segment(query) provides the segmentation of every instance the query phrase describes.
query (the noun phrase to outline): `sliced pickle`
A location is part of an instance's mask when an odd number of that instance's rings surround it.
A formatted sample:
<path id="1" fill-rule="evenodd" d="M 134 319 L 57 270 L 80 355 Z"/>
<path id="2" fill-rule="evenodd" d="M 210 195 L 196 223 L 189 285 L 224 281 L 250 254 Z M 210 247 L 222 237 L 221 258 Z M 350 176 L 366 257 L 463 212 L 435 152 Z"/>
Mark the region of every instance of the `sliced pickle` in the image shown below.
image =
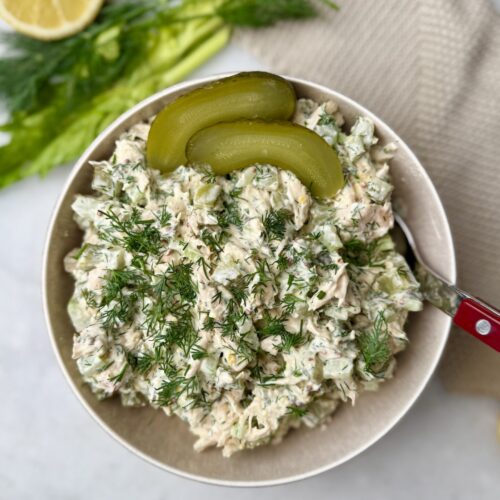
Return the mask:
<path id="1" fill-rule="evenodd" d="M 208 163 L 217 175 L 224 175 L 234 170 L 241 169 L 256 163 L 270 164 L 293 172 L 311 191 L 314 196 L 321 198 L 334 196 L 344 183 L 343 172 L 336 151 L 314 132 L 302 126 L 288 122 L 270 122 L 243 120 L 217 124 L 199 131 L 188 142 L 186 153 L 189 162 L 195 164 Z"/>
<path id="2" fill-rule="evenodd" d="M 147 142 L 147 158 L 149 166 L 166 172 L 171 171 L 186 161 L 185 153 L 186 145 L 190 137 L 199 130 L 219 122 L 241 119 L 287 120 L 292 117 L 295 110 L 296 98 L 293 86 L 282 78 L 272 74 L 261 72 L 249 72 L 222 79 L 183 95 L 166 106 L 156 117 L 151 127 Z"/>

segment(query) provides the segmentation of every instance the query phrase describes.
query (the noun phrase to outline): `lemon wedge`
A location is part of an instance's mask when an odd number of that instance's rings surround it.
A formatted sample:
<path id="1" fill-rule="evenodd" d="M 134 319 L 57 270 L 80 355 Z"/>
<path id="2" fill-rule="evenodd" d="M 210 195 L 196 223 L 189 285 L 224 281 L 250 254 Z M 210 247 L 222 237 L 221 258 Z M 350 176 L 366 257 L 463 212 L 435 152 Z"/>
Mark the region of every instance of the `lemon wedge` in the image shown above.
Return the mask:
<path id="1" fill-rule="evenodd" d="M 43 40 L 54 40 L 67 37 L 80 31 L 93 21 L 103 4 L 103 0 L 0 0 L 0 16 L 17 31 L 31 37 Z"/>

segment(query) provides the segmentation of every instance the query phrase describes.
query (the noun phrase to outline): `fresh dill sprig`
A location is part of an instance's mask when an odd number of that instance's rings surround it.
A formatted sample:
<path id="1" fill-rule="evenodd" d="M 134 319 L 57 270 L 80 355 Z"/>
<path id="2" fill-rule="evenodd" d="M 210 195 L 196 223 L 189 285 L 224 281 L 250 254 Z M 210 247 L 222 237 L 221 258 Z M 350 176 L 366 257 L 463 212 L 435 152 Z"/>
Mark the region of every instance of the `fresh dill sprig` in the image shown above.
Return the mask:
<path id="1" fill-rule="evenodd" d="M 207 316 L 202 326 L 202 328 L 203 330 L 210 331 L 214 329 L 216 325 L 215 320 L 215 319 L 209 316 L 207 312 Z"/>
<path id="2" fill-rule="evenodd" d="M 191 350 L 190 354 L 193 360 L 200 360 L 205 358 L 208 356 L 208 352 L 204 349 L 198 345 L 194 345 Z"/>
<path id="3" fill-rule="evenodd" d="M 357 338 L 357 343 L 366 366 L 366 370 L 374 375 L 378 374 L 385 369 L 392 356 L 388 331 L 388 326 L 384 315 L 381 311 L 376 317 L 372 329 L 361 333 Z"/>
<path id="4" fill-rule="evenodd" d="M 214 230 L 209 230 L 205 228 L 201 231 L 200 237 L 204 244 L 208 246 L 210 250 L 218 254 L 222 251 L 225 242 L 227 238 L 227 234 L 223 231 L 214 234 Z"/>
<path id="5" fill-rule="evenodd" d="M 128 363 L 124 363 L 123 367 L 122 368 L 118 374 L 113 377 L 112 376 L 109 380 L 114 383 L 116 384 L 120 383 L 123 379 L 127 370 L 129 367 Z"/>
<path id="6" fill-rule="evenodd" d="M 132 270 L 123 269 L 109 271 L 106 278 L 105 284 L 102 289 L 101 298 L 98 303 L 96 297 L 92 298 L 99 311 L 99 319 L 104 329 L 108 331 L 114 331 L 131 322 L 137 310 L 138 301 L 142 293 L 145 282 L 142 275 Z"/>
<path id="7" fill-rule="evenodd" d="M 256 27 L 269 26 L 283 19 L 301 19 L 314 17 L 316 12 L 311 2 L 304 0 L 225 0 L 221 6 L 217 9 L 218 13 L 228 22 L 234 25 Z"/>
<path id="8" fill-rule="evenodd" d="M 283 253 L 281 253 L 278 257 L 275 262 L 278 267 L 279 271 L 283 271 L 287 269 L 289 267 L 290 263 L 290 262 L 287 256 Z"/>
<path id="9" fill-rule="evenodd" d="M 175 346 L 177 346 L 181 349 L 185 356 L 188 356 L 191 349 L 196 343 L 198 339 L 198 332 L 195 330 L 191 313 L 189 309 L 186 309 L 180 313 L 174 321 L 163 322 L 161 330 L 160 329 L 155 336 L 155 343 L 157 347 L 162 347 L 166 349 L 170 349 Z"/>
<path id="10" fill-rule="evenodd" d="M 124 293 L 124 289 L 127 288 L 131 291 L 135 289 L 138 285 L 143 283 L 143 279 L 141 275 L 134 270 L 124 269 L 120 269 L 118 270 L 113 270 L 108 273 L 105 284 L 102 290 L 101 307 L 106 306 L 122 297 Z"/>
<path id="11" fill-rule="evenodd" d="M 204 257 L 200 257 L 196 262 L 196 263 L 202 270 L 204 275 L 208 280 L 212 269 L 211 265 L 208 263 Z"/>
<path id="12" fill-rule="evenodd" d="M 253 332 L 249 331 L 242 334 L 238 339 L 236 347 L 228 347 L 235 355 L 240 362 L 245 361 L 249 364 L 253 363 L 258 353 L 258 347 L 255 347 L 252 341 L 248 338 Z"/>
<path id="13" fill-rule="evenodd" d="M 143 375 L 145 375 L 150 372 L 153 367 L 160 361 L 162 354 L 160 349 L 156 349 L 153 353 L 142 353 L 134 357 L 130 352 L 128 355 L 128 361 L 132 369 Z"/>
<path id="14" fill-rule="evenodd" d="M 281 342 L 278 348 L 281 351 L 287 353 L 293 348 L 299 347 L 307 341 L 307 337 L 303 331 L 303 322 L 301 322 L 300 332 L 295 333 L 289 332 L 286 328 L 284 323 L 286 319 L 284 316 L 273 316 L 266 311 L 262 320 L 262 324 L 257 332 L 260 338 L 264 338 L 272 336 L 280 337 Z"/>
<path id="15" fill-rule="evenodd" d="M 253 276 L 251 273 L 247 275 L 242 275 L 235 279 L 230 282 L 227 286 L 228 291 L 230 292 L 237 304 L 242 304 L 247 300 L 249 292 L 248 287 L 251 280 Z"/>
<path id="16" fill-rule="evenodd" d="M 252 277 L 257 275 L 258 281 L 253 285 L 251 290 L 253 294 L 262 296 L 266 288 L 271 281 L 273 275 L 269 264 L 267 260 L 263 259 L 259 259 L 255 262 L 256 270 Z"/>
<path id="17" fill-rule="evenodd" d="M 283 312 L 288 315 L 292 314 L 295 311 L 297 304 L 306 302 L 305 300 L 290 293 L 286 293 L 284 297 L 282 303 Z"/>
<path id="18" fill-rule="evenodd" d="M 51 100 L 63 95 L 68 109 L 79 106 L 114 81 L 139 60 L 149 41 L 144 35 L 147 31 L 163 25 L 167 23 L 167 15 L 171 21 L 176 13 L 171 1 L 145 0 L 140 2 L 130 1 L 109 3 L 104 6 L 95 22 L 82 32 L 71 37 L 50 43 L 32 39 L 16 33 L 2 34 L 2 41 L 10 50 L 10 55 L 0 60 L 0 93 L 11 112 L 21 111 L 30 112 L 44 107 L 47 98 Z"/>
<path id="19" fill-rule="evenodd" d="M 282 209 L 278 210 L 270 210 L 263 216 L 262 221 L 264 228 L 264 235 L 269 241 L 274 240 L 282 240 L 285 234 L 287 225 L 292 219 L 292 213 L 286 209 Z"/>
<path id="20" fill-rule="evenodd" d="M 158 254 L 162 248 L 161 235 L 158 229 L 153 226 L 155 220 L 144 220 L 140 218 L 140 213 L 138 209 L 134 208 L 128 219 L 122 220 L 111 209 L 107 212 L 101 211 L 100 214 L 109 220 L 113 232 L 101 232 L 101 237 L 109 241 L 114 244 L 122 244 L 125 249 L 131 253 L 152 254 Z"/>
<path id="21" fill-rule="evenodd" d="M 197 293 L 197 288 L 192 279 L 192 273 L 193 263 L 182 263 L 178 264 L 170 264 L 167 270 L 168 280 L 168 284 L 173 294 L 178 294 L 181 298 L 190 303 L 191 303 L 196 299 Z"/>
<path id="22" fill-rule="evenodd" d="M 236 301 L 232 298 L 227 304 L 225 317 L 220 321 L 215 322 L 215 327 L 219 329 L 222 336 L 228 338 L 233 341 L 239 342 L 241 326 L 246 317 L 246 316 L 242 309 Z"/>
<path id="23" fill-rule="evenodd" d="M 336 126 L 336 122 L 333 116 L 325 112 L 324 112 L 320 117 L 317 123 L 318 125 L 323 126 L 327 125 L 325 126 L 331 125 Z"/>
<path id="24" fill-rule="evenodd" d="M 167 226 L 170 221 L 172 216 L 170 212 L 168 211 L 166 206 L 163 206 L 161 211 L 159 215 L 154 214 L 156 219 L 161 227 Z"/>
<path id="25" fill-rule="evenodd" d="M 81 292 L 86 304 L 90 307 L 96 309 L 99 307 L 99 302 L 98 304 L 97 296 L 95 292 L 86 288 L 84 288 Z"/>
<path id="26" fill-rule="evenodd" d="M 243 222 L 236 203 L 234 202 L 229 203 L 225 202 L 223 210 L 219 213 L 217 218 L 218 224 L 222 229 L 227 229 L 231 224 L 241 229 L 243 225 Z"/>
<path id="27" fill-rule="evenodd" d="M 188 401 L 184 408 L 190 408 L 207 406 L 208 402 L 206 398 L 206 391 L 201 387 L 201 383 L 197 376 L 187 377 L 177 374 L 172 378 L 162 383 L 162 384 L 157 392 L 157 404 L 160 406 L 171 406 L 178 403 L 179 399 L 183 394 Z"/>

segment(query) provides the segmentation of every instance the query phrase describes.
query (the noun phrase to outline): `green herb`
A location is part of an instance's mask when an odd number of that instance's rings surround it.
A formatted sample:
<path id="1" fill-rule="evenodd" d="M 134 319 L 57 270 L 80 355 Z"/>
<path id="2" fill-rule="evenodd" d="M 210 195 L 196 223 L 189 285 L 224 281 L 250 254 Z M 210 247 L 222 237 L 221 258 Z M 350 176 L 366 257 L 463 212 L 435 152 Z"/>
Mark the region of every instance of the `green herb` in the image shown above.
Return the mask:
<path id="1" fill-rule="evenodd" d="M 292 294 L 288 293 L 284 296 L 282 306 L 283 308 L 283 312 L 288 315 L 292 314 L 295 310 L 297 304 L 306 302 L 305 300 Z"/>
<path id="2" fill-rule="evenodd" d="M 220 227 L 224 229 L 230 227 L 228 226 L 233 225 L 241 229 L 243 225 L 243 222 L 236 203 L 232 202 L 233 203 L 224 203 L 224 208 L 218 215 L 218 223 Z"/>
<path id="3" fill-rule="evenodd" d="M 109 331 L 114 331 L 131 322 L 137 310 L 137 305 L 139 298 L 139 294 L 144 284 L 143 277 L 134 271 L 130 270 L 113 270 L 108 273 L 106 281 L 102 291 L 101 299 L 98 306 L 99 310 L 99 318 L 102 324 L 103 328 Z"/>
<path id="4" fill-rule="evenodd" d="M 289 266 L 290 264 L 289 260 L 285 254 L 281 253 L 275 262 L 278 267 L 279 270 L 282 271 L 286 270 Z"/>
<path id="5" fill-rule="evenodd" d="M 160 226 L 163 227 L 167 225 L 170 221 L 171 219 L 171 215 L 168 211 L 166 206 L 163 206 L 161 211 L 159 215 L 154 215 L 157 220 Z"/>
<path id="6" fill-rule="evenodd" d="M 265 260 L 260 259 L 255 262 L 256 267 L 256 271 L 253 276 L 258 276 L 258 281 L 252 286 L 252 292 L 256 295 L 262 295 L 270 282 L 273 275 L 269 263 Z"/>
<path id="7" fill-rule="evenodd" d="M 199 171 L 203 174 L 202 178 L 203 182 L 210 184 L 211 184 L 215 183 L 216 177 L 210 167 L 201 165 L 197 167 Z"/>
<path id="8" fill-rule="evenodd" d="M 100 214 L 109 219 L 114 233 L 110 234 L 106 233 L 101 233 L 101 237 L 117 245 L 123 244 L 124 248 L 128 251 L 133 253 L 152 254 L 158 254 L 161 249 L 161 235 L 157 228 L 153 227 L 154 220 L 144 220 L 140 219 L 140 213 L 138 209 L 134 208 L 128 220 L 121 220 L 110 208 L 109 212 L 100 212 Z M 117 236 L 116 233 L 122 233 L 124 236 Z"/>
<path id="9" fill-rule="evenodd" d="M 221 0 L 128 0 L 123 2 L 106 3 L 95 22 L 76 36 L 53 42 L 45 42 L 31 39 L 16 33 L 1 34 L 8 56 L 0 59 L 0 97 L 11 114 L 10 119 L 0 130 L 10 135 L 10 142 L 0 148 L 0 188 L 30 175 L 44 174 L 57 165 L 74 160 L 102 130 L 118 116 L 144 98 L 179 81 L 224 47 L 230 38 L 230 25 L 266 26 L 283 19 L 300 19 L 315 15 L 311 0 Z"/>
<path id="10" fill-rule="evenodd" d="M 203 330 L 210 331 L 214 329 L 216 325 L 215 326 L 215 322 L 214 318 L 210 317 L 207 312 L 207 316 L 202 326 Z"/>
<path id="11" fill-rule="evenodd" d="M 249 283 L 253 276 L 251 274 L 247 275 L 240 276 L 236 279 L 230 282 L 227 287 L 237 304 L 241 304 L 245 302 L 248 296 L 248 287 Z"/>
<path id="12" fill-rule="evenodd" d="M 134 289 L 143 282 L 142 276 L 133 270 L 122 269 L 124 270 L 113 270 L 108 273 L 106 281 L 102 291 L 101 306 L 106 306 L 117 300 L 123 296 L 125 287 L 132 291 Z"/>
<path id="13" fill-rule="evenodd" d="M 157 404 L 161 406 L 170 406 L 178 403 L 179 398 L 184 395 L 187 400 L 187 404 L 183 408 L 207 407 L 209 404 L 206 398 L 206 391 L 204 391 L 197 376 L 187 378 L 176 373 L 171 379 L 162 383 L 157 393 Z"/>
<path id="14" fill-rule="evenodd" d="M 308 338 L 301 333 L 303 332 L 296 333 L 292 333 L 288 332 L 282 336 L 282 343 L 280 347 L 280 350 L 286 353 L 290 352 L 291 348 L 297 348 L 305 344 Z"/>
<path id="15" fill-rule="evenodd" d="M 242 324 L 245 320 L 246 316 L 240 306 L 234 300 L 230 300 L 228 303 L 226 315 L 222 321 L 215 322 L 215 326 L 219 329 L 223 337 L 227 337 L 231 340 L 236 342 L 239 341 L 240 335 L 240 329 Z"/>
<path id="16" fill-rule="evenodd" d="M 292 220 L 292 216 L 291 212 L 285 209 L 281 209 L 277 211 L 273 210 L 268 211 L 263 217 L 262 221 L 264 228 L 264 234 L 268 240 L 282 240 L 285 234 L 287 224 Z"/>
<path id="17" fill-rule="evenodd" d="M 129 365 L 127 364 L 129 363 L 125 363 L 120 372 L 115 376 L 110 378 L 109 380 L 114 383 L 118 383 L 122 381 Z"/>
<path id="18" fill-rule="evenodd" d="M 193 360 L 200 360 L 205 358 L 209 355 L 208 354 L 206 350 L 197 345 L 194 345 L 190 353 Z"/>
<path id="19" fill-rule="evenodd" d="M 157 353 L 153 354 L 145 353 L 137 356 L 136 361 L 135 368 L 139 373 L 144 375 L 148 373 L 159 360 Z"/>
<path id="20" fill-rule="evenodd" d="M 287 414 L 291 415 L 293 417 L 297 418 L 301 418 L 307 414 L 308 410 L 308 409 L 304 407 L 294 406 L 292 405 L 287 408 Z"/>
<path id="21" fill-rule="evenodd" d="M 249 334 L 250 336 L 254 332 L 250 331 L 244 333 L 238 338 L 237 347 L 235 348 L 230 348 L 234 353 L 239 361 L 245 361 L 250 364 L 255 360 L 257 353 L 258 347 L 256 351 L 252 341 L 248 339 Z"/>
<path id="22" fill-rule="evenodd" d="M 207 279 L 209 279 L 209 275 L 212 270 L 211 266 L 206 261 L 203 257 L 200 257 L 196 262 L 197 265 L 202 268 L 203 272 L 203 273 Z"/>
<path id="23" fill-rule="evenodd" d="M 74 260 L 79 260 L 80 258 L 89 246 L 89 244 L 88 243 L 84 243 L 78 251 L 74 256 Z"/>
<path id="24" fill-rule="evenodd" d="M 84 299 L 87 305 L 92 308 L 98 308 L 99 304 L 97 298 L 97 296 L 95 292 L 85 288 L 85 289 L 82 290 L 82 296 Z"/>
<path id="25" fill-rule="evenodd" d="M 183 299 L 191 303 L 196 299 L 197 294 L 197 290 L 196 286 L 192 280 L 192 270 L 193 264 L 180 263 L 182 264 L 170 265 L 167 271 L 169 278 L 169 285 L 173 294 L 178 294 Z"/>
<path id="26" fill-rule="evenodd" d="M 369 243 L 365 243 L 355 238 L 344 243 L 343 248 L 339 251 L 344 261 L 357 267 L 371 267 L 376 266 L 380 256 L 379 245 L 382 239 L 374 240 Z"/>
<path id="27" fill-rule="evenodd" d="M 371 330 L 361 333 L 356 340 L 366 366 L 366 370 L 376 375 L 383 371 L 386 367 L 392 356 L 390 345 L 387 323 L 383 313 L 378 313 Z"/>
<path id="28" fill-rule="evenodd" d="M 286 353 L 290 351 L 292 348 L 296 348 L 304 344 L 308 340 L 302 329 L 303 325 L 301 321 L 301 327 L 299 333 L 292 333 L 286 330 L 284 323 L 286 318 L 282 316 L 272 316 L 266 311 L 262 320 L 262 324 L 257 332 L 260 338 L 264 338 L 272 336 L 277 336 L 281 338 L 281 343 L 279 347 L 279 350 Z"/>
<path id="29" fill-rule="evenodd" d="M 198 340 L 198 333 L 194 328 L 192 317 L 189 310 L 185 310 L 184 312 L 180 313 L 175 321 L 170 321 L 162 324 L 162 328 L 158 332 L 155 337 L 156 345 L 169 349 L 176 345 L 181 349 L 185 356 L 188 356 L 190 351 Z"/>
<path id="30" fill-rule="evenodd" d="M 327 113 L 323 113 L 320 117 L 317 123 L 318 125 L 323 126 L 327 125 L 332 125 L 336 126 L 336 124 L 335 119 L 331 115 Z"/>
<path id="31" fill-rule="evenodd" d="M 224 245 L 227 238 L 227 234 L 223 231 L 214 234 L 214 230 L 203 229 L 200 236 L 202 241 L 208 246 L 210 250 L 218 254 L 222 251 Z"/>
<path id="32" fill-rule="evenodd" d="M 315 10 L 310 2 L 303 0 L 226 0 L 218 9 L 219 15 L 223 16 L 225 20 L 235 25 L 258 27 L 271 25 L 285 18 L 298 19 L 312 17 L 315 15 Z"/>

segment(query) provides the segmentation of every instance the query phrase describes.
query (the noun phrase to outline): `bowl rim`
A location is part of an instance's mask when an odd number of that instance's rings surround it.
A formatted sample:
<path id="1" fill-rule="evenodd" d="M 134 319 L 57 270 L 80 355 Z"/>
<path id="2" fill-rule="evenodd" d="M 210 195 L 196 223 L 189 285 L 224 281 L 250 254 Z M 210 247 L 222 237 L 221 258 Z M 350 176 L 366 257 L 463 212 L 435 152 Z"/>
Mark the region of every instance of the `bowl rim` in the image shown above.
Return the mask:
<path id="1" fill-rule="evenodd" d="M 446 332 L 439 347 L 439 352 L 432 367 L 421 381 L 415 393 L 405 406 L 401 408 L 398 417 L 388 426 L 380 431 L 365 443 L 342 458 L 303 473 L 267 480 L 244 481 L 215 479 L 187 472 L 165 464 L 147 455 L 118 435 L 112 428 L 102 421 L 98 415 L 83 398 L 76 383 L 71 377 L 65 366 L 56 341 L 49 314 L 47 287 L 48 281 L 48 260 L 50 244 L 54 236 L 54 226 L 67 192 L 79 172 L 88 163 L 88 158 L 97 146 L 125 121 L 144 108 L 173 93 L 187 87 L 204 85 L 218 79 L 234 75 L 241 71 L 231 71 L 193 79 L 188 79 L 157 92 L 138 103 L 121 115 L 103 130 L 91 143 L 75 163 L 54 207 L 51 215 L 44 246 L 42 268 L 42 294 L 45 322 L 52 347 L 60 368 L 73 393 L 91 416 L 106 432 L 129 451 L 149 463 L 163 470 L 184 478 L 210 485 L 232 487 L 265 487 L 282 485 L 306 479 L 328 471 L 347 462 L 373 445 L 393 429 L 404 417 L 420 396 L 432 377 L 442 356 L 450 333 L 452 318 L 447 318 Z M 415 154 L 406 143 L 386 122 L 367 109 L 361 104 L 347 96 L 326 86 L 301 78 L 275 73 L 293 84 L 303 85 L 325 93 L 353 107 L 372 119 L 378 128 L 382 127 L 398 141 L 398 149 L 403 149 L 413 163 L 418 165 L 438 203 L 438 210 L 445 223 L 443 236 L 451 253 L 450 264 L 451 273 L 448 277 L 451 283 L 456 283 L 457 273 L 455 248 L 448 218 L 441 199 L 429 175 Z"/>

